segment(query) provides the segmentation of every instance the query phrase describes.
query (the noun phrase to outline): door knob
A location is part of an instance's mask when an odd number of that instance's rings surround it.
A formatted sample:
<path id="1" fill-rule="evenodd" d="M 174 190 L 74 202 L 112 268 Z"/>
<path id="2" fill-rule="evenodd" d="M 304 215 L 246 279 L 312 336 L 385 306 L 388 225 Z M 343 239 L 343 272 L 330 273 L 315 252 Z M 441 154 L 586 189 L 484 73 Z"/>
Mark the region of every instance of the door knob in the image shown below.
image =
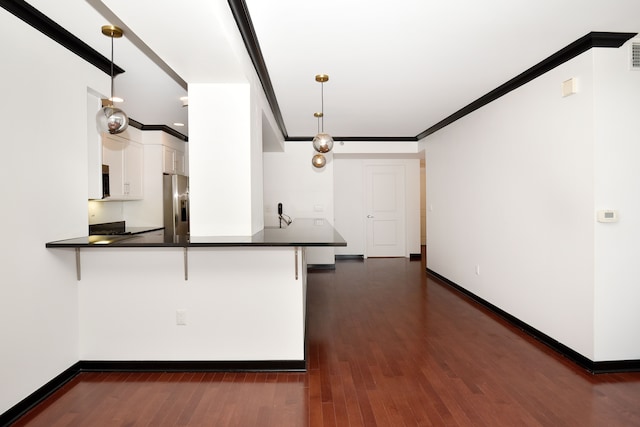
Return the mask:
<path id="1" fill-rule="evenodd" d="M 372 215 L 367 215 L 367 218 L 374 218 L 374 216 Z"/>

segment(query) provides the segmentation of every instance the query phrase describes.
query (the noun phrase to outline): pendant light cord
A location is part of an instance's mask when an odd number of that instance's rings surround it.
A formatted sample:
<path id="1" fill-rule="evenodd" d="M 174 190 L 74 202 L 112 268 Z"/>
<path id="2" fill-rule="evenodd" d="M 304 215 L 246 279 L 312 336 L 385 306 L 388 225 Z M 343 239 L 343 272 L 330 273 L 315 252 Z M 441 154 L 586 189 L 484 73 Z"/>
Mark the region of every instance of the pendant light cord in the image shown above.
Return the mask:
<path id="1" fill-rule="evenodd" d="M 321 82 L 321 114 L 322 112 L 321 121 L 322 124 L 321 129 L 322 133 L 324 133 L 324 107 L 323 92 L 324 82 Z"/>
<path id="2" fill-rule="evenodd" d="M 111 84 L 111 100 L 110 98 L 111 105 L 113 105 L 114 81 L 113 73 L 114 73 L 113 69 L 114 65 L 113 56 L 114 58 L 114 43 L 113 36 L 111 36 L 111 62 L 110 66 Z"/>

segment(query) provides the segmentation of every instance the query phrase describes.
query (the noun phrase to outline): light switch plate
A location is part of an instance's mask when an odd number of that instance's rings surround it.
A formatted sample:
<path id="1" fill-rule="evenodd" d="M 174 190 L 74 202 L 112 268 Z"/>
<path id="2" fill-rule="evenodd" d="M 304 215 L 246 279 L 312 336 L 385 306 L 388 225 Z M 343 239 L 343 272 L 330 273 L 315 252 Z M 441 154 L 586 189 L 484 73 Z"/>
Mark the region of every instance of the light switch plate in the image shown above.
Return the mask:
<path id="1" fill-rule="evenodd" d="M 565 80 L 562 84 L 562 96 L 565 97 L 577 93 L 577 79 L 575 78 L 571 78 L 567 80 Z"/>

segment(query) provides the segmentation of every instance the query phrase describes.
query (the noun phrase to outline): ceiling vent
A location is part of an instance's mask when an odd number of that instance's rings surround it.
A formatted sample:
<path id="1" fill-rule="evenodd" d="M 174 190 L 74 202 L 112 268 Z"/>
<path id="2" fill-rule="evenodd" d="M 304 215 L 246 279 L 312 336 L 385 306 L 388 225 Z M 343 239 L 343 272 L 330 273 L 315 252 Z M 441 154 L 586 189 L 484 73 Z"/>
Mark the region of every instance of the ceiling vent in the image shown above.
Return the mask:
<path id="1" fill-rule="evenodd" d="M 633 42 L 631 45 L 631 69 L 636 70 L 640 70 L 640 41 L 636 41 L 638 42 Z"/>

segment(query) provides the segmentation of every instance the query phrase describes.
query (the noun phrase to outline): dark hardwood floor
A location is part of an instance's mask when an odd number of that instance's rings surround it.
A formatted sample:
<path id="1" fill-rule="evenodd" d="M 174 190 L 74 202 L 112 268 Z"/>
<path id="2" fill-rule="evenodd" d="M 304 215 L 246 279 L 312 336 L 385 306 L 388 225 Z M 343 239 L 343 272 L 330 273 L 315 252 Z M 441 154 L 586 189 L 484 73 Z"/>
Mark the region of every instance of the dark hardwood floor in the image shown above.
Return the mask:
<path id="1" fill-rule="evenodd" d="M 335 271 L 318 271 L 308 275 L 308 372 L 301 373 L 82 373 L 17 422 L 15 426 L 417 426 L 640 426 L 640 374 L 590 374 L 438 281 L 426 276 L 424 262 L 390 258 L 359 261 L 338 261 Z"/>

